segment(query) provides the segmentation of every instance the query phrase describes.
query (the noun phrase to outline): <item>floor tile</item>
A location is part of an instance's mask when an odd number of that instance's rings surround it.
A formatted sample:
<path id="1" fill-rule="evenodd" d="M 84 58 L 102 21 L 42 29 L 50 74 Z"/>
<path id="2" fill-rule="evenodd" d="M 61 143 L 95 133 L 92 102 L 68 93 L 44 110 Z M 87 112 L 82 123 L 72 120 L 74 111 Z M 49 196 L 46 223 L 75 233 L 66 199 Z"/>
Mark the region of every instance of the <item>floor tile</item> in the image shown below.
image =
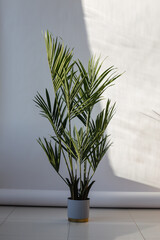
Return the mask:
<path id="1" fill-rule="evenodd" d="M 160 223 L 138 223 L 137 225 L 145 239 L 151 240 L 149 239 L 153 238 L 159 238 L 160 240 Z"/>
<path id="2" fill-rule="evenodd" d="M 100 222 L 102 223 L 87 223 L 81 224 L 71 223 L 70 226 L 69 236 L 69 240 L 79 240 L 83 239 L 88 240 L 135 240 L 144 240 L 141 235 L 136 226 L 134 223 L 124 223 L 126 224 L 120 223 L 104 223 Z"/>
<path id="3" fill-rule="evenodd" d="M 138 223 L 160 223 L 160 209 L 137 209 L 133 210 L 129 210 L 129 212 L 131 216 L 137 224 Z"/>
<path id="4" fill-rule="evenodd" d="M 67 240 L 67 237 L 64 238 L 62 235 L 62 237 L 58 237 L 53 235 L 54 236 L 50 236 L 46 235 L 45 238 L 46 239 L 44 239 L 43 235 L 42 237 L 36 236 L 38 237 L 34 236 L 22 236 L 24 237 L 20 236 L 12 236 L 4 235 L 0 235 L 0 239 L 2 240 Z"/>
<path id="5" fill-rule="evenodd" d="M 4 206 L 0 206 L 0 219 L 4 219 L 7 218 L 10 213 L 12 213 L 12 212 L 15 208 L 16 207 Z"/>
<path id="6" fill-rule="evenodd" d="M 92 222 L 103 222 L 107 223 L 107 222 L 111 223 L 118 222 L 133 222 L 133 221 L 128 211 L 128 209 L 109 209 L 95 208 L 91 208 L 90 211 L 90 217 L 89 221 Z"/>
<path id="7" fill-rule="evenodd" d="M 0 219 L 0 225 L 4 223 L 5 220 L 4 219 Z"/>
<path id="8" fill-rule="evenodd" d="M 46 222 L 51 221 L 53 222 L 54 220 L 62 222 L 68 222 L 67 219 L 67 209 L 65 208 L 44 207 L 17 207 L 8 218 L 8 221 L 22 221 L 27 222 L 25 221 Z"/>
<path id="9" fill-rule="evenodd" d="M 55 223 L 49 222 L 20 222 L 16 221 L 14 222 L 6 222 L 2 225 L 0 227 L 0 239 L 3 240 L 7 240 L 14 239 L 18 240 L 21 239 L 25 240 L 26 239 L 31 240 L 29 239 L 46 240 L 67 240 L 69 224 L 67 223 L 61 222 L 63 223 L 57 222 L 58 223 L 54 222 Z"/>
<path id="10" fill-rule="evenodd" d="M 160 238 L 158 237 L 149 238 L 151 237 L 147 238 L 144 239 L 146 240 L 159 240 Z"/>
<path id="11" fill-rule="evenodd" d="M 0 206 L 0 239 L 3 240 L 52 240 L 98 240 L 160 240 L 160 210 L 152 209 L 123 209 L 91 208 L 89 222 L 87 223 L 69 223 L 67 220 L 67 208 L 41 207 L 6 207 Z"/>

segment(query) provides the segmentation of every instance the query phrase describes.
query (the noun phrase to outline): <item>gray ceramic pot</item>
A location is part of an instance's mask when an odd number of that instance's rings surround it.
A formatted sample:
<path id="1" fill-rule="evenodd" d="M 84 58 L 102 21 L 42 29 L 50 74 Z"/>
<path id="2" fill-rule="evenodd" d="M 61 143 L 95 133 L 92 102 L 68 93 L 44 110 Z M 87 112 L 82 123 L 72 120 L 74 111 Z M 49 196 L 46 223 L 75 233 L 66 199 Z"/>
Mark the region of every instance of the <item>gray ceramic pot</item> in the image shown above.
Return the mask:
<path id="1" fill-rule="evenodd" d="M 68 199 L 68 220 L 72 222 L 88 222 L 89 214 L 90 199 L 84 200 L 76 200 Z"/>

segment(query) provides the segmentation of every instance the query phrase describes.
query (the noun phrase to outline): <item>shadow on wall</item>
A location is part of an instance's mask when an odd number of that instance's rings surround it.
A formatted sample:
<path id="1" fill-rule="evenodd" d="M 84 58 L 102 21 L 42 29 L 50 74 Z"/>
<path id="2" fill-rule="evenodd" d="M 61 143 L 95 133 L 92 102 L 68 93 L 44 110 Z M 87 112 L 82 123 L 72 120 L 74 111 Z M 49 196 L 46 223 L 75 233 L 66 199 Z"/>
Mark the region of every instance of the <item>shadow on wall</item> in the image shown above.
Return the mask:
<path id="1" fill-rule="evenodd" d="M 134 181 L 120 177 L 116 176 L 110 164 L 109 158 L 108 157 L 106 153 L 106 155 L 104 158 L 105 158 L 101 164 L 100 165 L 95 176 L 96 179 L 95 188 L 98 191 L 114 191 L 138 192 L 159 192 L 160 189 L 155 187 L 150 186 L 146 184 L 144 184 Z"/>
<path id="2" fill-rule="evenodd" d="M 43 136 L 46 132 L 46 124 L 40 123 L 38 126 L 37 122 L 41 121 L 37 112 L 31 100 L 35 94 L 37 90 L 43 90 L 46 85 L 44 78 L 46 79 L 46 67 L 41 59 L 46 60 L 41 50 L 44 43 L 40 40 L 40 34 L 41 30 L 49 29 L 55 36 L 61 36 L 66 44 L 75 47 L 75 58 L 80 58 L 85 65 L 87 64 L 90 54 L 88 39 L 83 14 L 82 4 L 81 1 L 70 0 L 66 1 L 53 0 L 36 0 L 31 3 L 30 1 L 8 1 L 2 0 L 1 3 L 3 11 L 2 19 L 3 25 L 2 29 L 4 34 L 3 43 L 0 47 L 6 49 L 6 60 L 4 61 L 5 67 L 0 66 L 3 82 L 4 90 L 2 95 L 4 106 L 0 110 L 0 115 L 4 117 L 1 123 L 0 128 L 2 132 L 0 139 L 1 144 L 0 149 L 1 162 L 0 175 L 0 188 L 41 189 L 48 189 L 63 190 L 64 186 L 60 179 L 53 172 L 49 164 L 47 165 L 43 154 L 35 140 L 36 136 Z M 139 183 L 117 177 L 114 173 L 110 165 L 108 157 L 106 155 L 103 162 L 99 167 L 95 176 L 96 183 L 93 189 L 107 191 L 158 191 L 158 189 Z M 9 60 L 9 52 L 12 56 L 10 63 L 11 67 L 8 68 L 7 56 Z M 15 104 L 17 106 L 18 112 L 14 111 Z M 12 83 L 10 84 L 10 76 L 12 76 Z M 12 37 L 12 44 L 8 41 Z M 12 102 L 7 99 L 9 95 Z M 6 147 L 9 146 L 10 152 Z M 16 142 L 14 137 L 16 135 Z M 23 179 L 23 181 L 18 180 Z"/>

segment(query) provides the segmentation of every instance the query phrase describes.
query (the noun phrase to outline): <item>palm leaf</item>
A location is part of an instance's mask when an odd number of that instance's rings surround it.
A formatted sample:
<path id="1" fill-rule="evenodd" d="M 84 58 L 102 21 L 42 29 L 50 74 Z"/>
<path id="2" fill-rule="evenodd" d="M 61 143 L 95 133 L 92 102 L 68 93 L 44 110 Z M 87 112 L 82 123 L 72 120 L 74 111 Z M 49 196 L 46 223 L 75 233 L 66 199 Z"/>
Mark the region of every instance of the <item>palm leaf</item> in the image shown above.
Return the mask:
<path id="1" fill-rule="evenodd" d="M 61 153 L 61 145 L 59 142 L 58 147 L 56 143 L 55 142 L 54 149 L 53 148 L 51 142 L 52 141 L 48 142 L 45 137 L 44 140 L 45 143 L 43 143 L 40 137 L 37 141 L 45 152 L 47 156 L 49 161 L 53 167 L 56 171 L 57 172 L 59 172 L 60 165 Z"/>
<path id="2" fill-rule="evenodd" d="M 44 33 L 44 37 L 46 46 L 47 55 L 53 83 L 55 91 L 56 93 L 63 82 L 59 82 L 59 79 L 63 78 L 63 74 L 64 68 L 68 73 L 72 67 L 71 62 L 73 55 L 71 50 L 66 46 L 64 46 L 64 43 L 59 41 L 58 38 L 54 39 L 47 29 L 47 31 Z M 59 76 L 58 78 L 56 77 Z"/>

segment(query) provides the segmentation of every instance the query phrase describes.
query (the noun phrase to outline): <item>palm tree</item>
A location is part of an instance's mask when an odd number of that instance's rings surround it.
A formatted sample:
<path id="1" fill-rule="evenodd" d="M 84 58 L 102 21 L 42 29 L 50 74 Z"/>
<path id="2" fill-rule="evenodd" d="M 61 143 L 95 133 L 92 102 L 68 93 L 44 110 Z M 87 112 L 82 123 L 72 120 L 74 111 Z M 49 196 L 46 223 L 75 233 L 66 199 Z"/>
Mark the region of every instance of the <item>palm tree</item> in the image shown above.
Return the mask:
<path id="1" fill-rule="evenodd" d="M 100 62 L 100 58 L 97 59 L 93 57 L 89 60 L 87 71 L 80 60 L 76 61 L 73 60 L 73 50 L 71 50 L 60 40 L 62 39 L 54 38 L 47 30 L 44 35 L 50 71 L 53 85 L 54 97 L 53 103 L 47 89 L 45 90 L 45 99 L 38 92 L 35 97 L 34 101 L 39 109 L 42 116 L 48 119 L 53 129 L 53 133 L 51 135 L 49 141 L 45 138 L 37 140 L 45 152 L 50 163 L 58 174 L 68 186 L 71 194 L 70 198 L 75 200 L 78 199 L 82 200 L 87 199 L 90 190 L 94 182 L 92 179 L 95 172 L 100 162 L 107 151 L 111 144 L 109 137 L 106 132 L 107 127 L 113 116 L 115 111 L 115 103 L 111 106 L 111 102 L 108 98 L 105 108 L 94 119 L 93 116 L 94 106 L 103 99 L 102 95 L 108 87 L 112 86 L 114 82 L 120 75 L 117 74 L 113 65 L 100 74 L 100 72 L 103 62 Z M 61 161 L 65 161 L 65 164 L 68 171 L 68 176 L 61 176 L 60 165 Z"/>

